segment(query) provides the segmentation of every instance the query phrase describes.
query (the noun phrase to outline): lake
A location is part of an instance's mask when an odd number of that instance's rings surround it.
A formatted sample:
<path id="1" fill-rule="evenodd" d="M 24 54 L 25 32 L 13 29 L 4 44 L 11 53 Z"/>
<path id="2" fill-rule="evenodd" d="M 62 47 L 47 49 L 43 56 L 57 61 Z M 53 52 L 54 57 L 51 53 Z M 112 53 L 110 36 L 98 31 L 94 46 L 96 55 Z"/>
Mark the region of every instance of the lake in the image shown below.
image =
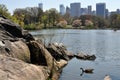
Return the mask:
<path id="1" fill-rule="evenodd" d="M 111 80 L 120 80 L 120 31 L 106 30 L 88 30 L 70 29 L 47 29 L 49 30 L 45 30 L 31 31 L 31 34 L 38 38 L 42 38 L 44 42 L 47 46 L 47 43 L 52 42 L 59 42 L 64 43 L 64 44 L 67 48 L 67 49 L 75 54 L 76 54 L 79 52 L 81 52 L 89 54 L 95 54 L 97 58 L 96 59 L 95 61 L 82 60 L 74 58 L 73 59 L 69 61 L 68 65 L 65 67 L 64 67 L 59 80 L 103 80 L 106 74 L 107 75 L 111 75 L 109 76 L 113 79 Z M 92 68 L 94 69 L 93 74 L 87 74 L 85 73 L 81 75 L 82 71 L 80 69 L 81 67 L 85 69 L 88 68 Z"/>

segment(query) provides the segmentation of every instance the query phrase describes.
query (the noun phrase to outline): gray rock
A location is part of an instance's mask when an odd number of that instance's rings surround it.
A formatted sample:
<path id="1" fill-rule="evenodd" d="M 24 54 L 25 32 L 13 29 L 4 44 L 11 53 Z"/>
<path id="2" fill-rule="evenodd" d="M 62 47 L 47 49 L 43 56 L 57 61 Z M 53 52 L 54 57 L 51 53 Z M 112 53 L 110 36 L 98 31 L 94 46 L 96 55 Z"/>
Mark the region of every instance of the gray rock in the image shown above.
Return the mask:
<path id="1" fill-rule="evenodd" d="M 2 27 L 0 28 L 3 30 L 5 30 L 11 34 L 16 37 L 23 37 L 22 33 L 22 29 L 18 24 L 14 23 L 10 20 L 2 17 L 0 17 L 0 23 Z"/>
<path id="2" fill-rule="evenodd" d="M 47 49 L 56 60 L 59 61 L 60 59 L 69 60 L 69 57 L 67 56 L 66 49 L 64 46 L 60 46 L 50 43 L 47 47 Z"/>
<path id="3" fill-rule="evenodd" d="M 22 27 L 21 27 L 15 23 L 14 23 L 10 20 L 4 17 L 0 17 L 0 80 L 45 80 L 49 77 L 48 76 L 52 78 L 53 77 L 55 77 L 55 80 L 56 80 L 56 76 L 55 74 L 59 73 L 60 70 L 61 72 L 63 65 L 64 67 L 67 63 L 67 61 L 65 61 L 69 59 L 69 57 L 67 55 L 67 51 L 65 47 L 61 43 L 59 46 L 55 46 L 53 45 L 51 49 L 56 51 L 60 57 L 59 58 L 60 60 L 59 61 L 56 61 L 55 57 L 53 57 L 52 53 L 46 49 L 46 48 L 42 42 L 40 41 L 36 41 L 31 34 L 30 35 L 28 31 L 22 29 Z M 28 63 L 32 63 L 33 64 L 28 64 Z M 63 60 L 60 59 L 65 59 L 66 60 Z M 36 66 L 36 64 L 38 65 L 40 66 Z M 57 50 L 58 49 L 60 50 Z"/>
<path id="4" fill-rule="evenodd" d="M 76 58 L 86 60 L 95 60 L 96 58 L 96 56 L 94 54 L 90 55 L 82 53 L 77 53 L 79 54 L 75 55 Z"/>
<path id="5" fill-rule="evenodd" d="M 7 36 L 9 36 L 13 38 L 22 38 L 26 39 L 26 41 L 34 40 L 33 36 L 32 35 L 27 32 L 29 31 L 23 30 L 23 28 L 19 26 L 19 25 L 15 23 L 10 20 L 3 17 L 0 17 L 0 30 L 5 32 L 2 33 L 7 34 Z M 4 38 L 5 38 L 5 37 L 4 36 Z"/>
<path id="6" fill-rule="evenodd" d="M 47 69 L 43 68 L 45 67 L 39 66 L 38 66 L 26 63 L 20 60 L 14 58 L 8 57 L 1 55 L 0 56 L 0 80 L 46 80 L 48 78 L 48 74 Z"/>

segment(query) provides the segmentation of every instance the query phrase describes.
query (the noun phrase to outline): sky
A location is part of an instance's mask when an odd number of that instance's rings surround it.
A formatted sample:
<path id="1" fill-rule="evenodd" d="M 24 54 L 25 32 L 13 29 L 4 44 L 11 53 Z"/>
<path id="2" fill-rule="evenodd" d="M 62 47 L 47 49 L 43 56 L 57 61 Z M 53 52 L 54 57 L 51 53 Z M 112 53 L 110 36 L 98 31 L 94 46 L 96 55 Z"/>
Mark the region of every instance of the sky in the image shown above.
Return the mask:
<path id="1" fill-rule="evenodd" d="M 115 11 L 116 9 L 120 9 L 120 7 L 119 0 L 114 0 L 116 1 L 112 0 L 0 0 L 0 4 L 5 4 L 10 13 L 12 14 L 15 9 L 18 8 L 33 7 L 38 7 L 38 3 L 41 3 L 42 1 L 43 5 L 43 9 L 44 11 L 49 9 L 52 8 L 56 8 L 59 12 L 59 5 L 62 4 L 65 6 L 70 6 L 70 3 L 79 2 L 81 3 L 81 7 L 84 7 L 82 8 L 89 6 L 87 5 L 92 5 L 93 10 L 97 9 L 96 8 L 96 3 L 101 3 L 102 2 L 106 3 L 106 8 L 110 10 L 108 11 Z"/>

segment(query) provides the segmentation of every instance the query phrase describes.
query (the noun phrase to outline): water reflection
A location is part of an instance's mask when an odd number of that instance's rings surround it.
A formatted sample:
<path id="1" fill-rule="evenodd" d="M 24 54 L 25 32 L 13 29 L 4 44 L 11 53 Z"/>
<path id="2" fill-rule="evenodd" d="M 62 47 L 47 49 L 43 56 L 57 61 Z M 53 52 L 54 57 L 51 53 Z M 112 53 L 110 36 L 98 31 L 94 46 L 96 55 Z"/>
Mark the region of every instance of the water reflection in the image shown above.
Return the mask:
<path id="1" fill-rule="evenodd" d="M 69 50 L 76 54 L 76 53 L 81 52 L 83 52 L 89 54 L 95 54 L 97 58 L 95 61 L 87 61 L 79 60 L 75 58 L 70 61 L 68 65 L 64 68 L 60 78 L 60 80 L 97 80 L 103 80 L 106 74 L 110 75 L 113 80 L 120 80 L 119 73 L 120 75 L 120 32 L 119 30 L 115 32 L 111 30 L 74 30 L 70 29 L 68 30 L 64 29 L 58 30 L 52 30 L 52 29 L 50 30 L 32 31 L 31 33 L 38 38 L 44 37 L 44 39 L 45 43 L 52 42 L 61 42 L 65 44 Z M 82 73 L 80 69 L 80 67 L 87 68 L 91 68 L 95 69 L 94 72 L 94 74 L 83 74 L 81 77 L 80 74 Z"/>

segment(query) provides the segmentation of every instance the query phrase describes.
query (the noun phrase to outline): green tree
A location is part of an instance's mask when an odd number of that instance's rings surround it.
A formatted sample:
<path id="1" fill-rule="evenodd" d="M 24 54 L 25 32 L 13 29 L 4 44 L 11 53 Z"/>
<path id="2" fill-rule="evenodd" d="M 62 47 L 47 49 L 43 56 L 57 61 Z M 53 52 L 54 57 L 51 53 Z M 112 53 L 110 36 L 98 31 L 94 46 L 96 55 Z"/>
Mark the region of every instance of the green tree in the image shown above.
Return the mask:
<path id="1" fill-rule="evenodd" d="M 43 10 L 40 8 L 38 8 L 38 15 L 37 16 L 38 20 L 37 18 L 38 22 L 42 23 L 42 22 Z"/>
<path id="2" fill-rule="evenodd" d="M 42 17 L 42 21 L 44 24 L 44 28 L 47 28 L 48 18 L 47 14 L 44 14 Z"/>
<path id="3" fill-rule="evenodd" d="M 60 15 L 56 9 L 55 8 L 51 8 L 48 12 L 49 16 L 48 14 L 49 18 L 48 16 L 49 20 L 49 23 L 52 23 L 52 26 L 55 26 L 58 21 L 59 21 Z"/>
<path id="4" fill-rule="evenodd" d="M 13 21 L 17 23 L 23 27 L 25 23 L 24 22 L 25 17 L 25 13 L 28 13 L 23 9 L 15 9 L 14 14 L 13 12 L 13 17 L 14 17 Z M 15 18 L 16 18 L 16 19 L 15 20 Z"/>
<path id="5" fill-rule="evenodd" d="M 109 27 L 114 28 L 120 28 L 120 14 L 111 14 L 110 17 L 109 22 L 110 20 L 110 24 L 111 26 Z"/>
<path id="6" fill-rule="evenodd" d="M 63 17 L 67 22 L 70 26 L 71 23 L 72 25 L 73 19 L 70 15 L 71 14 L 67 13 L 63 15 Z"/>
<path id="7" fill-rule="evenodd" d="M 82 15 L 78 18 L 81 19 L 82 25 L 83 26 L 85 26 L 85 21 L 88 20 L 92 20 L 92 16 L 90 15 Z"/>
<path id="8" fill-rule="evenodd" d="M 0 15 L 4 16 L 8 18 L 12 17 L 11 16 L 10 13 L 9 13 L 7 8 L 4 4 L 0 4 Z"/>

